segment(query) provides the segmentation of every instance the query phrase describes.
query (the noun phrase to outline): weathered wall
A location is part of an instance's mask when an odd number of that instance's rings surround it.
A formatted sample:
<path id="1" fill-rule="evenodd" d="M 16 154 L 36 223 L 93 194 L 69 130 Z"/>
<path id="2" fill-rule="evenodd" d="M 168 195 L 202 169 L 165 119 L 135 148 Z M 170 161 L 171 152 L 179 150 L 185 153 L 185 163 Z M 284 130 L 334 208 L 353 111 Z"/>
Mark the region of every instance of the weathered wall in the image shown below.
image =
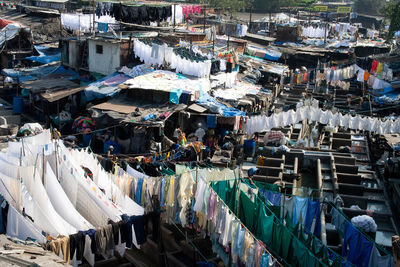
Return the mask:
<path id="1" fill-rule="evenodd" d="M 116 71 L 116 69 L 120 67 L 120 43 L 114 43 L 106 42 L 99 40 L 89 40 L 89 56 L 88 63 L 90 72 L 96 72 L 101 74 L 108 75 Z M 100 45 L 103 46 L 103 52 L 104 53 L 100 54 L 96 52 L 96 45 Z"/>

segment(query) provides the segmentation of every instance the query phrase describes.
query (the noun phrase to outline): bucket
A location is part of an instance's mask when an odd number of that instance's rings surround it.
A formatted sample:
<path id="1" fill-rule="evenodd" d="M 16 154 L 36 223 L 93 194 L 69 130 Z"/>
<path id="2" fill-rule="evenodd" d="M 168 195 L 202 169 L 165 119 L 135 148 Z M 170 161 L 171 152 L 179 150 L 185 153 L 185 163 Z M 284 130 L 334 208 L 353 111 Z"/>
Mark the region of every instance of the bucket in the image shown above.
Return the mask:
<path id="1" fill-rule="evenodd" d="M 23 108 L 24 104 L 23 97 L 14 97 L 13 100 L 13 113 L 15 114 L 19 114 L 23 113 Z"/>
<path id="2" fill-rule="evenodd" d="M 255 153 L 256 142 L 253 140 L 245 140 L 244 143 L 244 153 L 246 157 L 253 157 Z"/>

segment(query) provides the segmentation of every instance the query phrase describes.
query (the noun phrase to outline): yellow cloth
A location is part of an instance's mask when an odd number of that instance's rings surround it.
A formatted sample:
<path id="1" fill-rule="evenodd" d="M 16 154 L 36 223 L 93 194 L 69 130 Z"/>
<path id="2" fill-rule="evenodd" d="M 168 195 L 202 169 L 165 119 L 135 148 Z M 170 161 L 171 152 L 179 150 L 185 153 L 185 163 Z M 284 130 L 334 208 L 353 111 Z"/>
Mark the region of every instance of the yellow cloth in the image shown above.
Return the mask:
<path id="1" fill-rule="evenodd" d="M 175 179 L 173 175 L 172 177 L 171 175 L 170 180 L 169 188 L 167 196 L 166 201 L 168 205 L 173 206 L 174 204 L 174 181 Z"/>
<path id="2" fill-rule="evenodd" d="M 147 183 L 146 179 L 143 179 L 142 189 L 141 200 L 142 205 L 144 206 L 145 200 L 145 194 L 147 187 L 146 188 Z"/>
<path id="3" fill-rule="evenodd" d="M 264 159 L 266 158 L 262 157 L 259 157 L 257 160 L 257 166 L 264 166 Z"/>
<path id="4" fill-rule="evenodd" d="M 377 72 L 378 74 L 382 74 L 383 68 L 383 64 L 380 62 L 379 61 L 377 68 Z"/>
<path id="5" fill-rule="evenodd" d="M 64 259 L 64 261 L 68 263 L 69 265 L 70 261 L 70 249 L 69 236 L 65 236 L 59 235 L 56 239 L 52 239 L 50 242 L 50 249 L 58 256 L 60 255 L 60 251 L 61 249 Z"/>

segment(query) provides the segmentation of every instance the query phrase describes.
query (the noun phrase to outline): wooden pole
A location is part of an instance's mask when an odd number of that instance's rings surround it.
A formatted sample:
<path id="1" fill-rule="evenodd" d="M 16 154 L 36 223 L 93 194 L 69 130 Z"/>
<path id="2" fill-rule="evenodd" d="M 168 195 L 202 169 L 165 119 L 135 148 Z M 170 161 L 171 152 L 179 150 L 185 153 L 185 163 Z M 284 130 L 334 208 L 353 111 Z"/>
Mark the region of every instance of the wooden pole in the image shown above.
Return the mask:
<path id="1" fill-rule="evenodd" d="M 57 143 L 54 143 L 55 149 L 55 159 L 56 165 L 55 163 L 56 172 L 56 176 L 57 180 L 59 180 L 58 165 L 58 152 Z"/>
<path id="2" fill-rule="evenodd" d="M 62 30 L 62 23 L 61 18 L 62 14 L 60 11 L 60 37 L 63 37 Z"/>
<path id="3" fill-rule="evenodd" d="M 58 120 L 58 130 L 61 131 L 60 124 L 61 124 L 60 111 L 59 104 L 59 100 L 57 100 L 57 106 Z"/>
<path id="4" fill-rule="evenodd" d="M 174 9 L 173 24 L 173 30 L 175 33 L 176 21 L 176 4 L 174 4 Z"/>
<path id="5" fill-rule="evenodd" d="M 45 165 L 44 150 L 44 146 L 42 149 L 42 183 L 44 186 L 44 177 Z"/>
<path id="6" fill-rule="evenodd" d="M 204 7 L 203 13 L 204 11 L 204 15 L 203 20 L 204 18 L 203 25 L 203 33 L 205 33 L 206 25 L 206 7 Z"/>
<path id="7" fill-rule="evenodd" d="M 95 2 L 96 1 L 92 0 L 93 10 L 93 23 L 92 21 L 93 32 L 95 35 Z"/>
<path id="8" fill-rule="evenodd" d="M 326 11 L 326 21 L 325 25 L 324 38 L 324 46 L 326 43 L 327 32 L 328 20 L 328 11 Z"/>
<path id="9" fill-rule="evenodd" d="M 249 30 L 251 33 L 252 23 L 252 7 L 251 5 L 250 10 L 249 25 Z"/>

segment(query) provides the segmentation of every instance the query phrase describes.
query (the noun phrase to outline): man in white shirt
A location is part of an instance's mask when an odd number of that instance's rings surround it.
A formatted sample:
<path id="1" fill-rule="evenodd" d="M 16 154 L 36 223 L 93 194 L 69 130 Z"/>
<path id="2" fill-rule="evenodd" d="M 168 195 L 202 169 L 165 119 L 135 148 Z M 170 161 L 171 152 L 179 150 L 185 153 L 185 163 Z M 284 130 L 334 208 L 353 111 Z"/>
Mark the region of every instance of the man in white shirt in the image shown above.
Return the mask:
<path id="1" fill-rule="evenodd" d="M 205 130 L 199 126 L 199 127 L 195 132 L 195 136 L 197 136 L 199 142 L 203 142 L 203 138 L 205 135 Z"/>

